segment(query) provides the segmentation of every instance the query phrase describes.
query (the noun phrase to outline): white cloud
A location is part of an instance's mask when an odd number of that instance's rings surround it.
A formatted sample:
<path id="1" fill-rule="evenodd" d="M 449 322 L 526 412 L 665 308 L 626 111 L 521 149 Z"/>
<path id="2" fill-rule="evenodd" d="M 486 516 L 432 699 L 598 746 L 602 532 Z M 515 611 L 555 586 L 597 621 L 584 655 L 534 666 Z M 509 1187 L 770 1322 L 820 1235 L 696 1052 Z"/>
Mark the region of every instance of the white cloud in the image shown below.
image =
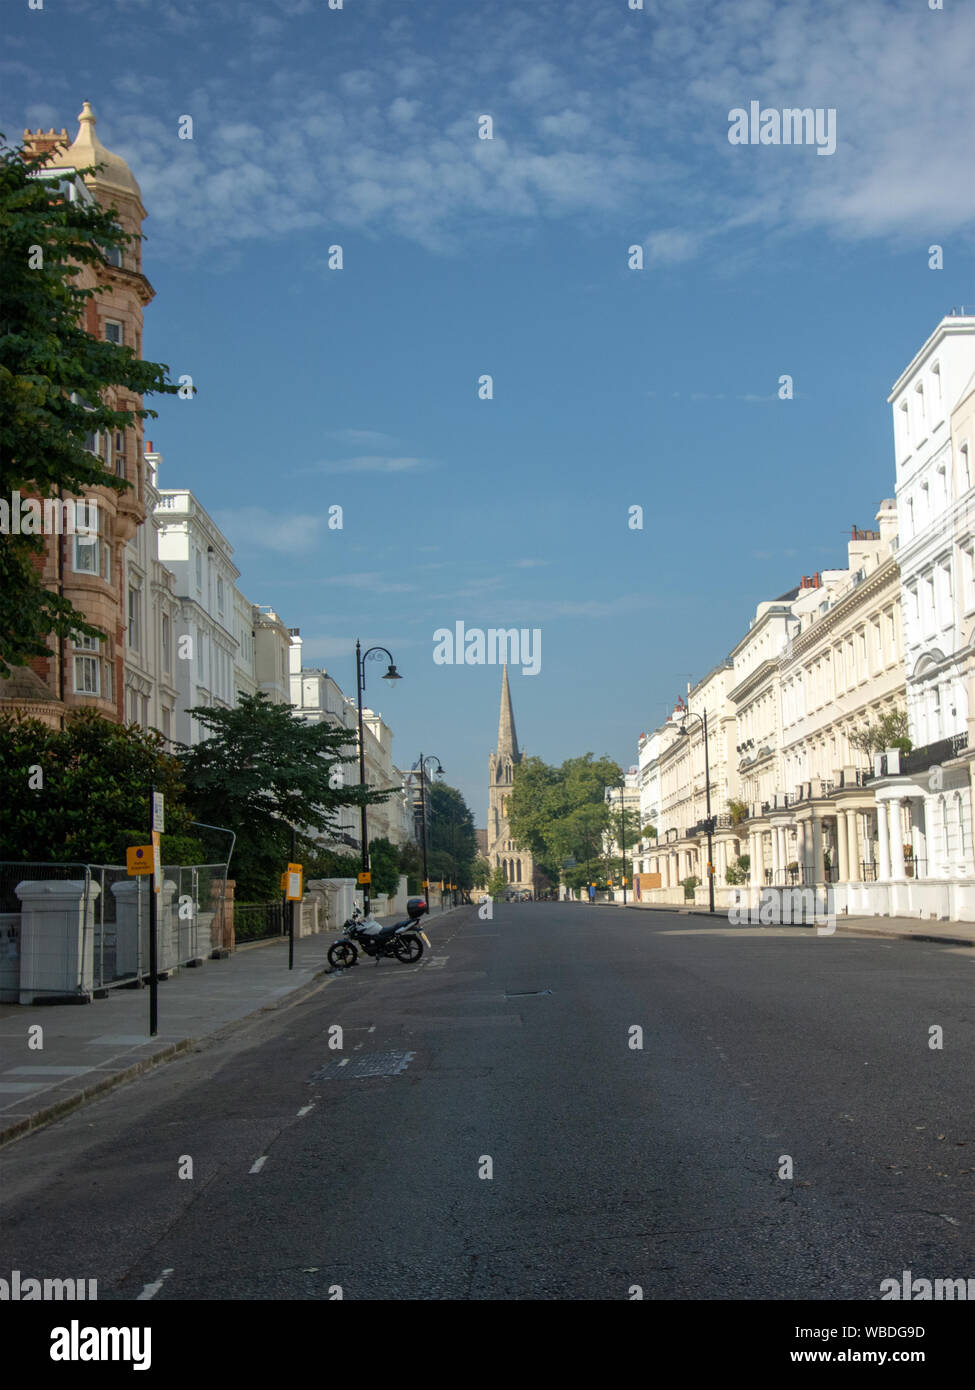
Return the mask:
<path id="1" fill-rule="evenodd" d="M 327 515 L 322 518 L 301 514 L 274 514 L 261 507 L 248 507 L 237 509 L 224 509 L 214 513 L 214 518 L 235 549 L 266 549 L 285 554 L 311 550 L 318 544 L 321 529 L 327 525 Z"/>
<path id="2" fill-rule="evenodd" d="M 641 221 L 627 239 L 644 241 L 652 264 L 679 264 L 704 255 L 727 261 L 733 232 L 748 227 L 776 234 L 821 230 L 844 239 L 940 240 L 975 228 L 975 181 L 971 177 L 971 132 L 975 125 L 970 7 L 844 0 L 741 0 L 736 5 L 654 6 L 651 15 L 577 0 L 551 5 L 445 6 L 443 22 L 428 29 L 404 13 L 377 30 L 367 56 L 344 68 L 332 50 L 306 59 L 300 49 L 308 0 L 273 0 L 273 18 L 283 25 L 279 70 L 255 92 L 234 73 L 215 73 L 197 90 L 184 91 L 182 75 L 117 79 L 101 137 L 131 163 L 152 216 L 153 255 L 183 258 L 254 239 L 283 239 L 302 229 L 327 228 L 329 237 L 355 230 L 398 235 L 439 251 L 453 251 L 514 221 L 532 224 L 559 216 L 619 227 L 621 214 Z M 836 108 L 837 151 L 822 158 L 811 147 L 729 146 L 727 112 L 753 100 L 768 105 Z M 220 0 L 204 8 L 170 0 L 161 12 L 172 27 L 228 23 L 235 8 Z M 152 112 L 192 113 L 199 138 L 177 142 L 175 120 Z M 488 112 L 495 117 L 496 140 L 477 140 L 476 115 Z M 244 17 L 267 9 L 246 5 Z"/>
<path id="3" fill-rule="evenodd" d="M 379 431 L 346 428 L 338 430 L 329 431 L 329 435 L 343 443 L 357 447 L 391 448 L 396 446 L 398 442 L 394 437 Z"/>
<path id="4" fill-rule="evenodd" d="M 421 458 L 405 456 L 369 455 L 362 457 L 328 461 L 323 461 L 310 468 L 297 471 L 333 474 L 350 473 L 379 473 L 394 474 L 420 470 L 431 466 L 430 462 Z"/>

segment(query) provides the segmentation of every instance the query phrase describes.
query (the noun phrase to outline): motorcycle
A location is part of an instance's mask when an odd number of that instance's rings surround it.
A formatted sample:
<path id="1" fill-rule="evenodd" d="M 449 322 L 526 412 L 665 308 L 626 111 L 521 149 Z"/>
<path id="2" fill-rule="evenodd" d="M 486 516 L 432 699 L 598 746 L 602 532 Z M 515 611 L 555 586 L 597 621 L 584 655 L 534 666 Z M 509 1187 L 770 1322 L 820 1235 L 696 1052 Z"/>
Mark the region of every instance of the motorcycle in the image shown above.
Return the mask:
<path id="1" fill-rule="evenodd" d="M 416 964 L 421 958 L 425 946 L 430 947 L 429 940 L 421 928 L 416 925 L 428 907 L 424 898 L 414 897 L 407 900 L 407 920 L 384 927 L 372 918 L 363 918 L 357 904 L 351 916 L 344 924 L 342 937 L 329 948 L 328 959 L 333 969 L 350 968 L 357 963 L 360 951 L 375 959 L 377 964 L 382 957 L 392 957 L 405 964 Z"/>

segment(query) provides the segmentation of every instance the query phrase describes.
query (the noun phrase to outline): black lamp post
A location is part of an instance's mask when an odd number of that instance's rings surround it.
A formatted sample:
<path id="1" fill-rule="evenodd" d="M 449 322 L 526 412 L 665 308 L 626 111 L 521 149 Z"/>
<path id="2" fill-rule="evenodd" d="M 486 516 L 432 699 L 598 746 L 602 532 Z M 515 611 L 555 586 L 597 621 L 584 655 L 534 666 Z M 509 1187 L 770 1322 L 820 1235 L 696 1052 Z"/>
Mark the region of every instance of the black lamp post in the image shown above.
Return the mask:
<path id="1" fill-rule="evenodd" d="M 426 762 L 433 761 L 437 763 L 436 776 L 442 776 L 444 771 L 439 759 L 434 755 L 425 756 L 421 753 L 419 760 L 413 767 L 414 772 L 419 767 L 420 777 L 421 817 L 421 828 L 424 894 L 426 898 L 428 909 L 430 908 L 428 868 L 427 867 L 427 834 L 425 792 Z"/>
<path id="2" fill-rule="evenodd" d="M 709 910 L 713 915 L 715 908 L 712 837 L 714 824 L 711 814 L 707 713 L 705 709 L 703 716 L 686 711 L 679 733 L 682 737 L 688 735 L 686 724 L 688 718 L 695 718 L 702 722 L 703 726 L 706 790 L 707 848 L 708 857 L 707 868 L 709 891 Z"/>
<path id="3" fill-rule="evenodd" d="M 388 671 L 383 675 L 383 680 L 398 680 L 402 678 L 397 671 L 391 655 L 384 647 L 373 647 L 362 653 L 358 639 L 356 645 L 356 660 L 359 760 L 360 788 L 366 790 L 363 721 L 363 705 L 362 698 L 365 687 L 365 661 L 375 654 L 384 654 L 389 660 Z M 360 809 L 362 873 L 367 876 L 363 881 L 364 904 L 364 915 L 368 917 L 370 909 L 369 857 L 367 823 L 367 807 L 364 800 Z"/>

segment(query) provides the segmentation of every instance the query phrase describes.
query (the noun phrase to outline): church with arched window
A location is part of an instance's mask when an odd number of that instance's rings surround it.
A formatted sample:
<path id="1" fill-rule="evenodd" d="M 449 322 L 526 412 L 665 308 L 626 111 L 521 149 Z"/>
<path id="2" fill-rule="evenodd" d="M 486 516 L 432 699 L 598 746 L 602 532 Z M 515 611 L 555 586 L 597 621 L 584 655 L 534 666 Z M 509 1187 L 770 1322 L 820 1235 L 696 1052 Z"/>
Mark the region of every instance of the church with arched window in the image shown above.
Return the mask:
<path id="1" fill-rule="evenodd" d="M 531 852 L 517 847 L 511 837 L 508 815 L 508 803 L 513 787 L 515 770 L 524 756 L 518 746 L 506 665 L 503 674 L 497 750 L 489 756 L 489 802 L 487 835 L 488 861 L 492 869 L 502 867 L 510 888 L 534 890 L 534 864 Z"/>

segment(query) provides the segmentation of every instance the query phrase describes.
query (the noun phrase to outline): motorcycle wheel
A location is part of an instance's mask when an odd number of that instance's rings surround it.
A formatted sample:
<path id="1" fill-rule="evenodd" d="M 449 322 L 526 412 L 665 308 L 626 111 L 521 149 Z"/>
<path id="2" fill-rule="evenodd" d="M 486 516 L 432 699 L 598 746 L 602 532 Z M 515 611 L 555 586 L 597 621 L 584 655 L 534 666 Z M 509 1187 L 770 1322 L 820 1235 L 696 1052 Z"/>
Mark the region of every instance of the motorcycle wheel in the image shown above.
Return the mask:
<path id="1" fill-rule="evenodd" d="M 416 935 L 397 939 L 394 949 L 397 958 L 400 962 L 409 964 L 418 962 L 421 957 L 424 949 L 422 941 Z"/>
<path id="2" fill-rule="evenodd" d="M 352 943 L 345 941 L 339 941 L 330 947 L 328 953 L 329 964 L 336 969 L 348 968 L 354 965 L 357 960 L 358 952 Z"/>

